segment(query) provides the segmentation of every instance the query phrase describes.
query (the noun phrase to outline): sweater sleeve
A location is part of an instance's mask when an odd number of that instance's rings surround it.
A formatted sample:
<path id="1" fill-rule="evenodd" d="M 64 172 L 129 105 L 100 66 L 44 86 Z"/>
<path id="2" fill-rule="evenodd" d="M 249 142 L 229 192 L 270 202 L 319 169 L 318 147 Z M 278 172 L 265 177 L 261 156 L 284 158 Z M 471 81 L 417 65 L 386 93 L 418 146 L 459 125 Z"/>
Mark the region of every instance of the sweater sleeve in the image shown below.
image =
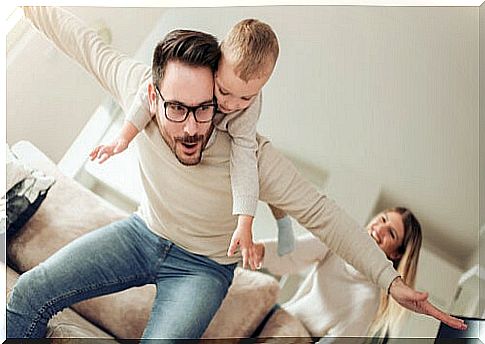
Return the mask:
<path id="1" fill-rule="evenodd" d="M 25 17 L 59 49 L 82 66 L 120 105 L 126 114 L 133 103 L 142 81 L 148 79 L 151 73 L 149 67 L 123 54 L 104 42 L 95 31 L 88 28 L 84 23 L 69 12 L 57 7 L 24 7 Z"/>
<path id="2" fill-rule="evenodd" d="M 258 155 L 258 167 L 260 183 L 260 200 L 283 210 L 316 236 L 333 252 L 342 258 L 366 276 L 369 280 L 385 289 L 389 288 L 392 281 L 399 275 L 394 269 L 391 263 L 382 251 L 364 230 L 332 200 L 319 192 L 297 172 L 296 168 L 264 138 L 258 137 L 259 144 Z"/>
<path id="3" fill-rule="evenodd" d="M 154 115 L 150 111 L 148 99 L 148 85 L 150 81 L 148 78 L 140 87 L 134 100 L 126 115 L 126 120 L 130 121 L 138 130 L 138 131 L 142 131 L 146 126 L 150 122 Z"/>
<path id="4" fill-rule="evenodd" d="M 244 111 L 227 122 L 227 130 L 232 140 L 231 146 L 230 169 L 231 182 L 233 197 L 233 214 L 241 214 L 254 216 L 256 211 L 259 193 L 258 176 L 256 154 L 257 147 L 256 134 L 256 127 L 261 111 L 261 91 L 253 103 Z"/>
<path id="5" fill-rule="evenodd" d="M 295 245 L 295 250 L 289 254 L 280 257 L 277 253 L 277 240 L 275 239 L 263 240 L 262 242 L 265 246 L 265 251 L 263 263 L 263 267 L 267 269 L 271 273 L 278 276 L 295 273 L 303 270 L 316 262 L 324 259 L 329 250 L 321 241 L 310 233 L 307 233 L 296 238 Z"/>

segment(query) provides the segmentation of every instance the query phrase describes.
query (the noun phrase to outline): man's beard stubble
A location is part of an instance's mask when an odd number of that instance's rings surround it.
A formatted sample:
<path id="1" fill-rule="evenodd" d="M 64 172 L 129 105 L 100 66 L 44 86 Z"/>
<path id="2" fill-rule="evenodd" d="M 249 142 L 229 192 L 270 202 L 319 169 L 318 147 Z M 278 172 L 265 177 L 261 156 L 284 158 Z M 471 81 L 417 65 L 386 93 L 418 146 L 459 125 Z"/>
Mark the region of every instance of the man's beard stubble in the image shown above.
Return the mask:
<path id="1" fill-rule="evenodd" d="M 198 135 L 188 136 L 188 135 L 173 137 L 173 140 L 169 140 L 169 136 L 160 124 L 160 121 L 158 120 L 158 116 L 155 116 L 160 135 L 180 163 L 185 166 L 193 166 L 199 164 L 202 158 L 203 152 L 212 133 L 214 128 L 213 123 L 204 135 Z M 198 157 L 194 160 L 189 162 L 185 160 L 177 154 L 176 145 L 178 141 L 180 144 L 187 143 L 195 143 L 202 142 L 200 150 Z"/>
<path id="2" fill-rule="evenodd" d="M 173 147 L 171 147 L 172 152 L 174 153 L 178 161 L 182 164 L 186 166 L 193 166 L 199 164 L 202 158 L 202 154 L 205 146 L 204 141 L 204 135 L 197 135 L 191 136 L 185 135 L 182 137 L 173 137 Z M 194 157 L 189 157 L 190 160 L 186 160 L 181 157 L 177 152 L 177 142 L 179 147 L 185 143 L 188 144 L 197 144 L 201 142 L 198 154 Z"/>

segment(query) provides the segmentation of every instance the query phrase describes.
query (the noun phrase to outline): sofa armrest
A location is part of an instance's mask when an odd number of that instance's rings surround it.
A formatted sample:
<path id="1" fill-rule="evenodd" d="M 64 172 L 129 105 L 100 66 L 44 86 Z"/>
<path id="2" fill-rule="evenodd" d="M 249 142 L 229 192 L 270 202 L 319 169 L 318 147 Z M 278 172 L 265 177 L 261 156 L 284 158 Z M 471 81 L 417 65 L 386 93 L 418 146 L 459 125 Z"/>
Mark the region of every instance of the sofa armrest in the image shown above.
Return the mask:
<path id="1" fill-rule="evenodd" d="M 42 171 L 47 175 L 52 176 L 56 179 L 56 183 L 50 189 L 45 200 L 35 214 L 18 233 L 12 236 L 7 244 L 7 255 L 9 264 L 19 272 L 24 272 L 37 265 L 65 245 L 81 235 L 126 217 L 128 215 L 72 179 L 63 175 L 54 163 L 31 143 L 22 141 L 12 146 L 12 151 L 21 159 L 31 167 Z"/>
<path id="2" fill-rule="evenodd" d="M 31 142 L 22 140 L 16 143 L 11 147 L 11 151 L 20 159 L 26 162 L 32 163 L 34 165 L 39 162 L 51 162 L 54 164 L 47 156 L 34 145 Z"/>

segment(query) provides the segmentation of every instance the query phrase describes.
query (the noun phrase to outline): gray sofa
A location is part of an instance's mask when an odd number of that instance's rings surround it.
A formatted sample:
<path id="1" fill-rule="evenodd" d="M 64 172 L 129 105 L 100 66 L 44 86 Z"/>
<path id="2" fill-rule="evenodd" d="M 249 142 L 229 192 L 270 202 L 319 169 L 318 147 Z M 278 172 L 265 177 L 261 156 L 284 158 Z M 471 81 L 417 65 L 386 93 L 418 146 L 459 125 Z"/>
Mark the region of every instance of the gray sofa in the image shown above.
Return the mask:
<path id="1" fill-rule="evenodd" d="M 72 179 L 64 176 L 53 162 L 32 144 L 22 140 L 11 148 L 14 154 L 30 166 L 54 177 L 56 181 L 39 209 L 23 228 L 7 242 L 7 298 L 19 275 L 34 267 L 69 242 L 90 231 L 125 217 L 126 213 L 116 208 Z M 139 338 L 147 322 L 155 292 L 153 284 L 138 288 L 134 288 L 118 293 L 81 302 L 57 314 L 49 323 L 48 336 L 65 342 L 67 338 L 107 338 L 116 339 Z M 232 285 L 221 307 L 205 332 L 204 338 L 242 338 L 250 336 L 277 300 L 279 288 L 278 282 L 271 276 L 261 273 L 238 268 Z M 293 337 L 309 337 L 308 333 L 298 320 L 281 309 L 271 319 L 261 333 L 261 337 Z"/>

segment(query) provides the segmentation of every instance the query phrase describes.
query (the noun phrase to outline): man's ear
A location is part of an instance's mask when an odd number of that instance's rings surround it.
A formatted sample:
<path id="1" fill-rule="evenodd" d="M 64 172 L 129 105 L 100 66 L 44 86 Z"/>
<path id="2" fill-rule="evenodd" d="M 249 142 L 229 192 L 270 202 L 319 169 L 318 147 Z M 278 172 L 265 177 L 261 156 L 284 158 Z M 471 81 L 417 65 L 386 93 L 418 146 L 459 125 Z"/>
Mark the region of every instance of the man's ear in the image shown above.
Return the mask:
<path id="1" fill-rule="evenodd" d="M 157 95 L 156 90 L 153 84 L 154 83 L 149 82 L 148 85 L 148 93 L 149 109 L 151 114 L 156 114 L 157 100 Z"/>

